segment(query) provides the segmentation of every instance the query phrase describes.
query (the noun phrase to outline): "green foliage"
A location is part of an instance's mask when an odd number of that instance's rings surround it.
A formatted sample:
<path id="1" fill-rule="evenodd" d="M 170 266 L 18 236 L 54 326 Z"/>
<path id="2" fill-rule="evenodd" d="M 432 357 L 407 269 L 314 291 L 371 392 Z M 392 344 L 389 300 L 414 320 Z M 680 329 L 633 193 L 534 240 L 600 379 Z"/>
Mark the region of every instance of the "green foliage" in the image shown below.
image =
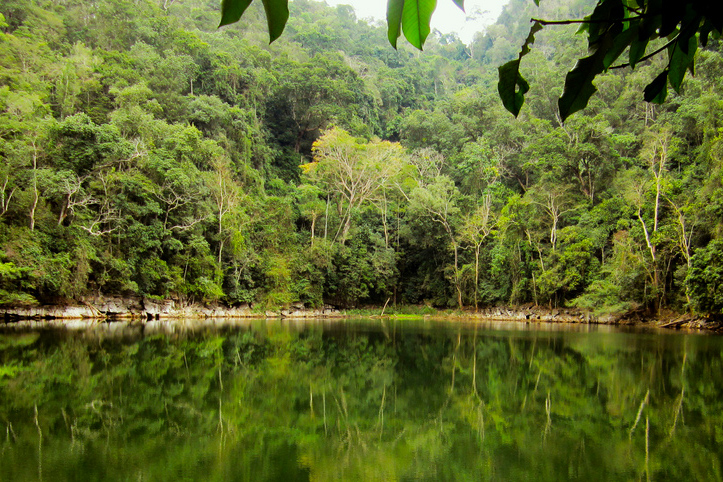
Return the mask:
<path id="1" fill-rule="evenodd" d="M 581 292 L 593 273 L 599 269 L 599 264 L 593 256 L 593 241 L 582 233 L 577 227 L 571 226 L 560 231 L 559 238 L 559 245 L 556 250 L 551 253 L 547 260 L 547 265 L 552 267 L 543 271 L 537 281 L 539 292 L 540 300 L 544 302 L 553 302 L 560 298 L 568 299 Z"/>
<path id="2" fill-rule="evenodd" d="M 672 7 L 657 1 L 599 0 L 591 15 L 576 21 L 537 21 L 529 32 L 531 36 L 541 28 L 540 24 L 547 25 L 559 23 L 580 23 L 582 31 L 587 32 L 589 56 L 579 59 L 576 65 L 566 76 L 564 91 L 558 102 L 560 116 L 563 121 L 570 115 L 586 107 L 590 98 L 597 90 L 593 82 L 599 75 L 611 68 L 620 55 L 628 50 L 629 58 L 627 65 L 633 68 L 639 63 L 664 51 L 668 52 L 668 64 L 644 89 L 645 101 L 661 104 L 666 100 L 668 81 L 678 93 L 687 69 L 694 72 L 694 61 L 698 43 L 705 47 L 712 33 L 718 39 L 721 33 L 720 13 L 701 2 L 693 1 L 679 2 Z M 501 93 L 509 91 L 519 81 L 500 75 Z M 519 59 L 504 65 L 504 71 L 519 69 L 519 60 L 529 52 L 527 40 Z M 658 38 L 665 41 L 663 46 L 648 53 L 647 48 L 651 41 L 656 47 Z M 516 100 L 512 107 L 521 106 L 521 100 Z M 508 108 L 516 116 L 520 110 Z M 511 99 L 513 95 L 507 94 L 505 98 Z"/>
<path id="3" fill-rule="evenodd" d="M 0 306 L 21 306 L 37 304 L 37 300 L 31 295 L 27 293 L 15 291 L 18 287 L 15 280 L 21 279 L 24 271 L 13 264 L 15 263 L 9 262 L 7 263 L 0 263 Z"/>
<path id="4" fill-rule="evenodd" d="M 704 248 L 699 249 L 691 259 L 691 266 L 686 281 L 692 305 L 696 311 L 703 314 L 716 316 L 723 315 L 723 241 L 717 239 L 712 241 Z"/>
<path id="5" fill-rule="evenodd" d="M 218 31 L 216 7 L 188 0 L 52 4 L 12 1 L 3 3 L 0 49 L 0 231 L 1 295 L 4 305 L 63 302 L 91 295 L 138 295 L 199 303 L 256 304 L 256 309 L 281 307 L 410 303 L 450 307 L 508 304 L 574 305 L 604 314 L 634 308 L 683 310 L 697 302 L 685 280 L 693 270 L 694 253 L 704 253 L 721 232 L 721 103 L 723 62 L 715 30 L 688 35 L 692 24 L 676 5 L 665 19 L 643 16 L 655 5 L 605 0 L 598 3 L 512 1 L 498 21 L 467 46 L 453 35 L 427 34 L 422 53 L 404 44 L 389 49 L 389 29 L 357 20 L 350 9 L 303 1 L 290 2 L 291 18 L 283 40 L 268 45 L 265 31 L 270 21 L 273 35 L 283 26 L 285 2 L 225 2 L 224 23 L 243 15 L 244 24 Z M 399 15 L 398 30 L 422 45 L 430 2 L 391 2 Z M 581 25 L 594 48 L 585 55 L 584 36 L 573 37 L 573 25 L 529 30 L 529 17 L 578 18 L 593 12 Z M 644 104 L 637 94 L 652 82 L 674 86 L 663 104 Z M 518 111 L 518 120 L 504 114 L 492 66 L 511 61 L 503 73 L 506 103 Z M 564 95 L 558 83 L 579 57 L 586 57 L 570 75 L 571 88 Z M 615 55 L 635 65 L 635 70 L 612 69 Z M 584 111 L 562 123 L 565 112 L 586 105 Z M 664 46 L 668 60 L 646 57 Z M 696 286 L 709 286 L 704 274 L 695 271 Z M 684 4 L 685 15 L 700 13 L 698 5 Z M 696 77 L 682 75 L 696 62 Z M 418 11 L 414 25 L 403 15 Z M 700 26 L 714 17 L 705 9 Z"/>
<path id="6" fill-rule="evenodd" d="M 52 136 L 55 152 L 51 153 L 54 157 L 54 165 L 59 168 L 73 171 L 81 176 L 89 173 L 96 166 L 103 163 L 109 163 L 131 155 L 131 144 L 120 136 L 118 129 L 112 125 L 97 126 L 84 112 L 69 117 L 55 127 Z"/>
<path id="7" fill-rule="evenodd" d="M 530 86 L 519 72 L 521 59 L 528 54 L 538 32 L 546 25 L 578 23 L 587 34 L 589 56 L 580 59 L 566 77 L 564 91 L 558 102 L 560 116 L 563 122 L 569 115 L 586 107 L 590 98 L 597 90 L 593 83 L 596 77 L 609 69 L 623 52 L 629 50 L 629 66 L 633 67 L 640 62 L 667 50 L 669 59 L 667 66 L 644 90 L 645 101 L 661 103 L 666 99 L 668 80 L 678 93 L 686 70 L 694 71 L 694 59 L 699 40 L 705 48 L 711 35 L 719 39 L 723 29 L 719 12 L 707 4 L 692 0 L 676 3 L 673 8 L 656 0 L 599 0 L 591 14 L 583 19 L 555 21 L 535 20 L 516 60 L 512 60 L 499 68 L 499 95 L 507 110 L 517 117 Z M 421 51 L 430 31 L 430 22 L 437 0 L 389 0 L 387 10 L 388 40 L 395 48 L 402 31 L 411 44 Z M 285 1 L 264 2 L 268 21 L 271 41 L 275 40 L 283 31 L 288 15 Z M 221 26 L 238 21 L 249 4 L 250 0 L 223 0 Z M 668 40 L 663 47 L 646 54 L 646 47 L 658 39 Z M 461 0 L 457 5 L 463 8 Z"/>

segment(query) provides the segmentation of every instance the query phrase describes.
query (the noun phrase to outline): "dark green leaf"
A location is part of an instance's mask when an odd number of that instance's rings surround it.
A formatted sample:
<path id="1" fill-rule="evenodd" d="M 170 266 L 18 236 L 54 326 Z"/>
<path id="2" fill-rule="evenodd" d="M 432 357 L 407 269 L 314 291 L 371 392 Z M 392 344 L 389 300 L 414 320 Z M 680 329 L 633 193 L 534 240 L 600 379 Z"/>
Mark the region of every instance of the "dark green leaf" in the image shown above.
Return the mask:
<path id="1" fill-rule="evenodd" d="M 388 39 L 391 45 L 396 49 L 398 39 L 401 34 L 401 30 L 402 14 L 404 6 L 404 0 L 388 0 L 387 11 Z"/>
<path id="2" fill-rule="evenodd" d="M 713 30 L 717 31 L 718 35 L 723 34 L 723 15 L 712 15 L 708 17 L 713 25 Z"/>
<path id="3" fill-rule="evenodd" d="M 640 31 L 640 36 L 639 40 L 647 42 L 652 39 L 658 38 L 657 32 L 661 25 L 662 21 L 662 17 L 661 13 L 662 9 L 662 0 L 648 0 L 645 9 L 645 14 L 642 20 Z"/>
<path id="4" fill-rule="evenodd" d="M 516 117 L 518 114 L 524 102 L 524 95 L 529 89 L 529 85 L 519 72 L 520 63 L 523 57 L 530 52 L 530 45 L 534 43 L 535 39 L 535 34 L 544 28 L 540 22 L 535 22 L 532 26 L 525 42 L 522 47 L 517 59 L 509 62 L 499 68 L 498 92 L 505 108 Z"/>
<path id="5" fill-rule="evenodd" d="M 686 2 L 676 1 L 668 1 L 664 3 L 664 7 L 661 12 L 662 18 L 660 28 L 657 34 L 661 37 L 666 37 L 674 32 L 676 28 L 681 22 L 685 14 Z"/>
<path id="6" fill-rule="evenodd" d="M 667 96 L 667 90 L 668 70 L 666 69 L 653 80 L 644 90 L 644 97 L 645 101 L 660 104 L 664 102 Z"/>
<path id="7" fill-rule="evenodd" d="M 612 46 L 604 57 L 603 64 L 605 70 L 607 70 L 620 55 L 624 52 L 627 47 L 637 39 L 638 33 L 638 24 L 636 21 L 631 27 L 625 30 L 614 38 Z"/>
<path id="8" fill-rule="evenodd" d="M 464 4 L 464 0 L 453 0 L 454 3 L 463 11 L 465 11 Z"/>
<path id="9" fill-rule="evenodd" d="M 600 54 L 596 54 L 579 60 L 574 68 L 567 74 L 563 93 L 558 102 L 561 119 L 564 121 L 569 115 L 586 107 L 590 98 L 597 90 L 592 82 L 597 74 L 603 71 L 603 65 L 600 58 Z"/>
<path id="10" fill-rule="evenodd" d="M 529 89 L 529 85 L 519 72 L 520 61 L 521 57 L 505 64 L 498 69 L 499 73 L 498 92 L 505 108 L 516 117 L 518 114 L 524 102 L 524 95 Z"/>
<path id="11" fill-rule="evenodd" d="M 266 14 L 269 31 L 270 43 L 277 39 L 282 34 L 289 16 L 288 4 L 288 0 L 262 0 Z"/>
<path id="12" fill-rule="evenodd" d="M 639 38 L 631 43 L 629 53 L 629 60 L 630 66 L 634 68 L 637 63 L 645 54 L 646 48 L 648 44 L 648 38 L 643 39 Z"/>
<path id="13" fill-rule="evenodd" d="M 252 1 L 253 0 L 223 0 L 221 8 L 222 17 L 219 27 L 237 22 L 243 14 Z"/>
<path id="14" fill-rule="evenodd" d="M 592 83 L 596 76 L 605 70 L 604 60 L 608 51 L 611 47 L 614 41 L 614 34 L 608 32 L 605 36 L 600 37 L 593 54 L 578 61 L 576 65 L 566 76 L 564 91 L 558 102 L 561 119 L 564 121 L 569 115 L 586 107 L 590 97 L 596 92 L 596 88 Z"/>
<path id="15" fill-rule="evenodd" d="M 670 57 L 668 78 L 675 91 L 679 93 L 682 82 L 685 76 L 686 70 L 690 68 L 694 65 L 694 58 L 697 48 L 697 38 L 695 36 L 688 38 L 687 47 L 684 51 L 677 42 L 672 48 L 672 52 Z"/>
<path id="16" fill-rule="evenodd" d="M 700 30 L 700 42 L 703 47 L 706 47 L 708 42 L 708 38 L 713 29 L 712 23 L 707 19 L 703 24 Z"/>
<path id="17" fill-rule="evenodd" d="M 613 28 L 618 34 L 623 29 L 620 20 L 624 17 L 625 11 L 622 0 L 605 0 L 599 2 L 589 19 L 588 36 L 588 41 L 590 45 L 595 44 Z"/>
<path id="18" fill-rule="evenodd" d="M 701 26 L 701 16 L 697 14 L 694 10 L 690 9 L 689 13 L 683 21 L 678 37 L 678 41 L 676 43 L 687 56 L 691 44 L 690 40 L 695 37 L 698 30 Z M 697 40 L 696 38 L 695 46 L 697 47 Z"/>

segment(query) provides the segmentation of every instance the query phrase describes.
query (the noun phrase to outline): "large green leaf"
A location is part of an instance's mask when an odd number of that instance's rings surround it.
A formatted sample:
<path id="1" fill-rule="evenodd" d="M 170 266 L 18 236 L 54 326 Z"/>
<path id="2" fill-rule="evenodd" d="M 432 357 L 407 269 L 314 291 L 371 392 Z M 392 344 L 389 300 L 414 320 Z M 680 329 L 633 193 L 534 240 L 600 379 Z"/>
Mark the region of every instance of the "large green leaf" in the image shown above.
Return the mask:
<path id="1" fill-rule="evenodd" d="M 573 113 L 585 108 L 590 98 L 597 90 L 593 83 L 595 77 L 606 70 L 609 65 L 606 61 L 612 62 L 610 54 L 614 49 L 616 39 L 620 34 L 622 23 L 611 23 L 605 28 L 598 26 L 597 42 L 588 46 L 592 54 L 587 57 L 578 60 L 577 65 L 566 75 L 564 91 L 558 102 L 560 116 L 563 121 Z"/>
<path id="2" fill-rule="evenodd" d="M 662 24 L 662 0 L 647 0 L 644 13 L 641 24 L 639 41 L 645 41 L 646 45 L 651 40 L 659 37 L 658 32 Z"/>
<path id="3" fill-rule="evenodd" d="M 401 30 L 402 14 L 405 1 L 403 0 L 389 0 L 387 7 L 388 40 L 392 46 L 396 49 L 398 39 L 401 34 Z"/>
<path id="4" fill-rule="evenodd" d="M 498 69 L 499 73 L 498 90 L 501 99 L 505 108 L 516 117 L 524 103 L 524 94 L 529 91 L 529 85 L 519 72 L 520 62 L 520 58 L 505 64 Z"/>
<path id="5" fill-rule="evenodd" d="M 615 36 L 611 31 L 599 39 L 594 51 L 590 56 L 580 59 L 575 66 L 566 76 L 564 90 L 562 95 L 558 101 L 558 105 L 561 118 L 563 121 L 573 113 L 585 108 L 590 98 L 597 90 L 593 83 L 596 76 L 606 70 L 605 59 L 614 42 Z"/>
<path id="6" fill-rule="evenodd" d="M 680 88 L 687 69 L 693 70 L 695 54 L 697 50 L 697 38 L 694 36 L 688 39 L 684 44 L 677 42 L 671 47 L 668 78 L 672 86 L 676 92 L 680 92 Z"/>
<path id="7" fill-rule="evenodd" d="M 648 38 L 644 38 L 640 39 L 640 34 L 637 39 L 634 39 L 631 43 L 629 51 L 629 61 L 631 68 L 634 68 L 637 62 L 641 60 L 645 54 L 646 49 L 648 44 Z"/>
<path id="8" fill-rule="evenodd" d="M 530 46 L 535 42 L 535 34 L 543 28 L 541 22 L 534 22 L 518 56 L 518 59 L 508 62 L 498 69 L 499 74 L 498 89 L 499 94 L 505 108 L 516 117 L 524 103 L 524 95 L 529 89 L 529 85 L 519 72 L 521 59 L 530 52 Z"/>
<path id="9" fill-rule="evenodd" d="M 596 44 L 613 30 L 615 34 L 622 31 L 623 26 L 620 20 L 624 19 L 625 9 L 622 0 L 605 0 L 599 2 L 592 14 L 588 19 L 588 42 L 591 47 Z"/>
<path id="10" fill-rule="evenodd" d="M 431 17 L 436 7 L 436 0 L 405 0 L 402 13 L 402 30 L 406 39 L 414 46 L 422 51 L 423 45 L 430 31 L 430 27 Z"/>
<path id="11" fill-rule="evenodd" d="M 707 18 L 700 30 L 700 42 L 703 47 L 707 47 L 708 39 L 710 34 L 713 30 L 713 24 Z"/>
<path id="12" fill-rule="evenodd" d="M 667 92 L 668 70 L 666 69 L 654 79 L 644 90 L 644 97 L 645 101 L 653 103 L 662 104 L 665 100 L 667 96 Z"/>
<path id="13" fill-rule="evenodd" d="M 662 15 L 661 24 L 657 34 L 661 37 L 666 37 L 670 35 L 674 32 L 686 13 L 686 7 L 689 7 L 686 2 L 678 1 L 667 1 L 663 3 L 663 7 L 661 10 L 661 17 Z"/>
<path id="14" fill-rule="evenodd" d="M 237 22 L 251 3 L 253 0 L 222 0 L 221 13 L 222 15 L 219 27 Z"/>
<path id="15" fill-rule="evenodd" d="M 638 37 L 638 22 L 634 22 L 631 26 L 615 37 L 612 46 L 606 54 L 603 61 L 603 66 L 606 71 L 613 63 L 631 44 Z"/>
<path id="16" fill-rule="evenodd" d="M 558 101 L 559 112 L 563 121 L 573 113 L 585 108 L 590 98 L 597 90 L 593 83 L 596 76 L 604 70 L 603 59 L 604 53 L 599 50 L 594 54 L 579 60 L 573 69 L 566 75 L 564 92 Z"/>
<path id="17" fill-rule="evenodd" d="M 393 47 L 397 48 L 398 39 L 403 31 L 405 37 L 412 45 L 421 50 L 427 37 L 430 32 L 430 27 L 431 17 L 436 7 L 436 0 L 388 0 L 387 9 L 388 40 Z M 464 11 L 464 0 L 452 0 L 460 9 Z"/>
<path id="18" fill-rule="evenodd" d="M 282 34 L 289 16 L 288 4 L 288 0 L 262 0 L 266 14 L 269 32 L 270 43 L 277 39 Z"/>
<path id="19" fill-rule="evenodd" d="M 262 0 L 267 19 L 270 42 L 276 40 L 283 32 L 289 16 L 288 4 L 288 0 Z M 239 20 L 253 0 L 223 0 L 221 8 L 222 18 L 219 27 L 237 22 Z"/>

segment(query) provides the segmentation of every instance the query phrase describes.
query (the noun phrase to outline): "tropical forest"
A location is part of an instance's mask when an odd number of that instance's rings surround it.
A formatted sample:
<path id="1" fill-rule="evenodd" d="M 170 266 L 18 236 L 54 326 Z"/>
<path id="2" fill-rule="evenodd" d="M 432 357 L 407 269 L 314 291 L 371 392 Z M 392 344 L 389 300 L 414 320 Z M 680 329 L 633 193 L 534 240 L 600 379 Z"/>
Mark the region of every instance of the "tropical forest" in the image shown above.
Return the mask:
<path id="1" fill-rule="evenodd" d="M 510 0 L 497 20 L 468 39 L 426 27 L 436 0 L 388 0 L 387 21 L 361 18 L 351 6 L 304 0 L 0 0 L 0 479 L 12 481 L 555 481 L 723 481 L 723 336 L 723 268 L 723 17 L 711 0 Z"/>
<path id="2" fill-rule="evenodd" d="M 266 309 L 292 306 L 345 308 L 408 305 L 471 310 L 494 306 L 533 306 L 575 309 L 602 316 L 638 312 L 653 315 L 665 311 L 715 317 L 723 312 L 723 45 L 714 37 L 693 51 L 696 67 L 655 103 L 645 102 L 644 90 L 668 64 L 665 55 L 641 59 L 634 68 L 611 68 L 595 77 L 595 91 L 584 109 L 564 117 L 557 106 L 566 74 L 586 51 L 585 38 L 565 19 L 585 17 L 595 5 L 589 0 L 511 0 L 497 21 L 466 44 L 455 35 L 431 31 L 422 51 L 401 40 L 396 49 L 389 45 L 386 24 L 357 18 L 352 8 L 308 0 L 290 1 L 290 18 L 283 35 L 270 45 L 263 5 L 253 2 L 240 22 L 218 28 L 222 7 L 216 0 L 4 0 L 0 6 L 0 306 L 71 303 L 89 296 L 130 296 L 201 304 L 248 305 Z M 516 118 L 506 110 L 498 92 L 498 67 L 518 57 L 534 17 L 560 22 L 540 30 L 519 68 L 531 86 Z"/>

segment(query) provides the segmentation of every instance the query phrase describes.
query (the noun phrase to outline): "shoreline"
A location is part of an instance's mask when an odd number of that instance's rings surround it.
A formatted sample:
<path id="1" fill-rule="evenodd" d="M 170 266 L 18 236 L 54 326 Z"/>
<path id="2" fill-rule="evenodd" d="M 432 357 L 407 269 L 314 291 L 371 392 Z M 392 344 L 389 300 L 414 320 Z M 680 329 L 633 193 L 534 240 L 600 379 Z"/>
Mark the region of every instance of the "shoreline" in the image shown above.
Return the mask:
<path id="1" fill-rule="evenodd" d="M 146 325 L 159 322 L 187 325 L 187 320 L 193 320 L 193 324 L 204 325 L 202 321 L 217 320 L 239 320 L 284 319 L 294 320 L 363 318 L 386 319 L 432 319 L 452 321 L 543 323 L 650 327 L 672 329 L 684 329 L 723 333 L 723 321 L 667 311 L 649 319 L 639 312 L 627 313 L 617 316 L 596 316 L 588 312 L 566 308 L 552 309 L 532 306 L 510 307 L 490 307 L 474 311 L 446 311 L 414 306 L 402 307 L 401 313 L 385 313 L 382 307 L 370 307 L 360 310 L 341 310 L 329 305 L 318 308 L 307 308 L 300 304 L 294 304 L 287 308 L 261 311 L 244 304 L 233 307 L 182 303 L 175 300 L 158 301 L 141 298 L 98 297 L 65 304 L 0 308 L 0 325 L 37 328 L 46 327 L 89 327 L 103 323 L 126 322 L 121 324 Z"/>

